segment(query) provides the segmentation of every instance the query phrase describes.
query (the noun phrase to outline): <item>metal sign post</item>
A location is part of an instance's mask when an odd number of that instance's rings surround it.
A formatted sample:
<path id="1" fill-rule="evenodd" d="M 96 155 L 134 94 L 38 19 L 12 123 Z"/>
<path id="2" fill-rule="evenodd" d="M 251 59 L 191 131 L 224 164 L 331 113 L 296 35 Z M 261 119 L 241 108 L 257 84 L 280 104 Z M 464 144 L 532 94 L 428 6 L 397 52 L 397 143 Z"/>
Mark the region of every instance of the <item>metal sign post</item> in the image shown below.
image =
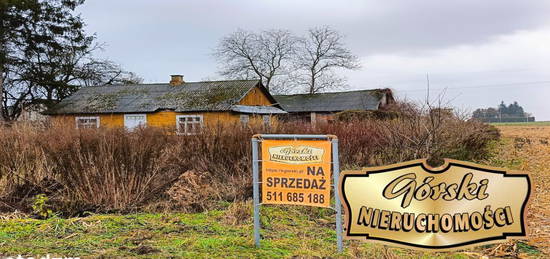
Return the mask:
<path id="1" fill-rule="evenodd" d="M 252 138 L 252 150 L 253 154 L 252 158 L 253 174 L 253 186 L 254 220 L 254 235 L 255 243 L 256 247 L 260 247 L 260 208 L 259 195 L 260 197 L 259 190 L 259 169 L 258 162 L 259 164 L 258 155 L 258 144 L 259 140 L 256 138 Z"/>
<path id="2" fill-rule="evenodd" d="M 342 218 L 341 203 L 338 190 L 339 182 L 339 176 L 340 172 L 339 165 L 338 138 L 334 138 L 331 142 L 332 142 L 333 172 L 333 186 L 335 202 L 336 216 L 336 226 L 337 242 L 338 252 L 343 252 L 342 227 Z"/>
<path id="3" fill-rule="evenodd" d="M 338 252 L 343 252 L 342 225 L 342 216 L 341 205 L 339 197 L 338 187 L 340 170 L 339 169 L 338 139 L 332 135 L 301 135 L 279 134 L 260 134 L 254 136 L 251 141 L 252 145 L 252 159 L 253 179 L 254 225 L 254 239 L 256 247 L 260 247 L 260 227 L 260 205 L 261 207 L 260 198 L 260 168 L 259 163 L 263 161 L 259 157 L 259 143 L 264 140 L 275 140 L 288 141 L 292 140 L 296 141 L 301 140 L 328 140 L 331 142 L 329 147 L 332 151 L 331 156 L 333 184 L 332 183 L 335 202 L 335 207 L 333 208 L 336 212 L 336 226 L 337 244 Z M 301 205 L 305 205 L 325 207 L 329 207 L 329 203 L 315 205 L 303 204 Z"/>

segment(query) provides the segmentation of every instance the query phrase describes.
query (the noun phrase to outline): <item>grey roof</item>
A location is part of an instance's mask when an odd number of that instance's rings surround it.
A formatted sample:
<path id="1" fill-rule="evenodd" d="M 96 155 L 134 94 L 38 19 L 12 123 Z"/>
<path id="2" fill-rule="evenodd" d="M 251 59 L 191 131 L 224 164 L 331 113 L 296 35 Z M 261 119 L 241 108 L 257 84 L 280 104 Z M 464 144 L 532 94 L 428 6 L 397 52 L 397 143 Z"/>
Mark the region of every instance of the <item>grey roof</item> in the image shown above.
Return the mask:
<path id="1" fill-rule="evenodd" d="M 286 112 L 278 108 L 271 106 L 256 106 L 238 105 L 234 105 L 231 110 L 237 112 L 243 113 L 262 114 L 284 114 L 288 112 Z"/>
<path id="2" fill-rule="evenodd" d="M 225 81 L 186 82 L 182 85 L 174 86 L 167 84 L 147 84 L 103 86 L 84 87 L 49 110 L 44 114 L 66 114 L 89 113 L 121 113 L 154 112 L 158 110 L 169 109 L 178 112 L 221 111 L 231 111 L 236 104 L 253 88 L 257 86 L 262 87 L 258 80 L 233 80 Z"/>
<path id="3" fill-rule="evenodd" d="M 273 96 L 286 112 L 336 112 L 348 110 L 376 110 L 378 109 L 384 94 L 387 89 L 374 89 L 372 90 L 364 90 L 344 92 L 323 93 L 311 94 L 281 95 L 277 95 Z"/>

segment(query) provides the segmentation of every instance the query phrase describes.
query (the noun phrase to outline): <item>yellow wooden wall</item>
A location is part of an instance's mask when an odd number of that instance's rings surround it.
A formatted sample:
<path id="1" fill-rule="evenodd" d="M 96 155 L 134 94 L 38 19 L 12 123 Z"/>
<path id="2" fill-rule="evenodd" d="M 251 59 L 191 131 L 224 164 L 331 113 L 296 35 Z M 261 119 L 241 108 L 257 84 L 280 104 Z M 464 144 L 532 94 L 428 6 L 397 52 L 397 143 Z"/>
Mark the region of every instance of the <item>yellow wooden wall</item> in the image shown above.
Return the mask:
<path id="1" fill-rule="evenodd" d="M 69 125 L 72 125 L 76 127 L 76 117 L 100 117 L 100 127 L 124 127 L 124 114 L 83 114 L 81 115 L 58 115 L 52 116 L 52 120 L 56 123 L 61 123 Z"/>
<path id="2" fill-rule="evenodd" d="M 171 128 L 175 129 L 176 121 L 176 113 L 172 111 L 159 111 L 161 112 L 151 113 L 147 114 L 147 126 L 160 127 Z"/>
<path id="3" fill-rule="evenodd" d="M 240 121 L 239 114 L 228 112 L 195 112 L 179 113 L 171 111 L 159 111 L 161 112 L 150 113 L 146 114 L 147 126 L 159 127 L 171 129 L 175 130 L 176 124 L 176 115 L 202 115 L 204 124 L 207 125 L 214 125 L 219 122 L 226 124 L 235 123 Z M 83 117 L 100 116 L 100 127 L 107 127 L 109 128 L 124 127 L 124 114 L 87 114 L 85 115 L 63 115 L 53 116 L 53 120 L 56 122 L 63 123 L 76 126 L 75 118 L 81 116 Z"/>
<path id="4" fill-rule="evenodd" d="M 230 112 L 185 112 L 185 113 L 169 111 L 163 111 L 159 112 L 147 114 L 147 126 L 166 127 L 172 127 L 175 129 L 177 115 L 203 115 L 203 121 L 205 125 L 213 125 L 219 122 L 222 123 L 232 123 L 240 121 L 239 114 L 234 114 Z"/>
<path id="5" fill-rule="evenodd" d="M 100 116 L 99 114 L 100 120 L 100 127 L 123 127 L 124 125 L 124 115 L 122 114 L 101 114 Z"/>
<path id="6" fill-rule="evenodd" d="M 259 105 L 268 106 L 273 104 L 265 94 L 261 91 L 259 87 L 255 87 L 238 103 L 241 105 Z"/>

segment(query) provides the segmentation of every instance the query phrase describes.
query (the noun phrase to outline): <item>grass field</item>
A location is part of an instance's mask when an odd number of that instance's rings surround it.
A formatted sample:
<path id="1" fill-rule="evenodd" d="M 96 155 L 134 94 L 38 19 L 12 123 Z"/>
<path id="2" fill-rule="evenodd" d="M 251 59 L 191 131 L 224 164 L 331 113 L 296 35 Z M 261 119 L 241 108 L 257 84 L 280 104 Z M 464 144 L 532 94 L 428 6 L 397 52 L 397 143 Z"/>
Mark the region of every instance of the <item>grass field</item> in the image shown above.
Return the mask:
<path id="1" fill-rule="evenodd" d="M 529 172 L 531 181 L 534 185 L 534 190 L 531 196 L 527 218 L 529 229 L 529 238 L 527 243 L 537 248 L 550 256 L 550 144 L 550 126 L 535 124 L 531 124 L 526 126 L 505 126 L 499 127 L 504 138 L 495 148 L 495 154 L 490 163 L 496 166 L 506 167 Z"/>
<path id="2" fill-rule="evenodd" d="M 161 214 L 96 215 L 80 218 L 63 219 L 55 217 L 45 220 L 30 219 L 16 214 L 3 215 L 0 224 L 0 255 L 10 256 L 25 255 L 29 256 L 46 255 L 93 257 L 164 257 L 226 258 L 307 257 L 382 258 L 481 258 L 485 256 L 503 256 L 525 258 L 542 258 L 550 256 L 550 147 L 548 143 L 550 138 L 550 126 L 534 125 L 525 126 L 500 126 L 504 139 L 494 145 L 494 156 L 485 163 L 495 166 L 506 167 L 530 172 L 535 189 L 532 195 L 528 216 L 529 237 L 526 241 L 515 242 L 511 241 L 500 245 L 485 246 L 449 253 L 429 253 L 359 242 L 345 242 L 345 251 L 341 254 L 336 253 L 333 211 L 327 209 L 269 206 L 262 207 L 262 248 L 256 250 L 253 245 L 251 211 L 251 203 L 223 203 L 221 209 L 196 214 L 171 213 Z"/>
<path id="3" fill-rule="evenodd" d="M 550 121 L 538 121 L 534 122 L 508 122 L 494 123 L 490 123 L 491 125 L 498 126 L 550 126 Z"/>
<path id="4" fill-rule="evenodd" d="M 216 210 L 203 213 L 189 214 L 172 213 L 166 214 L 94 215 L 83 218 L 73 218 L 69 219 L 51 218 L 46 220 L 24 219 L 8 219 L 0 223 L 0 254 L 7 256 L 16 256 L 20 254 L 30 256 L 56 255 L 61 256 L 101 257 L 155 257 L 159 258 L 176 257 L 199 258 L 269 258 L 308 257 L 383 258 L 478 258 L 492 248 L 486 247 L 472 251 L 448 253 L 438 253 L 420 252 L 355 241 L 345 243 L 346 249 L 342 254 L 336 253 L 334 225 L 332 211 L 325 209 L 308 209 L 293 207 L 264 207 L 262 220 L 263 228 L 261 248 L 257 249 L 253 246 L 252 233 L 252 223 L 249 216 L 244 218 L 235 217 L 240 209 L 251 210 L 251 203 L 244 203 L 238 210 L 231 206 L 224 210 Z M 524 243 L 519 243 L 518 252 L 524 255 L 538 256 L 540 253 Z"/>
<path id="5" fill-rule="evenodd" d="M 9 255 L 39 255 L 52 254 L 68 256 L 81 256 L 162 257 L 237 258 L 275 258 L 295 256 L 336 256 L 375 258 L 387 256 L 400 256 L 414 258 L 421 256 L 428 258 L 466 258 L 465 254 L 421 254 L 399 249 L 391 249 L 378 245 L 359 243 L 348 244 L 344 254 L 335 253 L 335 236 L 332 212 L 325 209 L 302 209 L 294 207 L 264 207 L 263 212 L 263 237 L 261 249 L 254 249 L 252 237 L 252 223 L 249 216 L 242 218 L 235 217 L 234 213 L 240 209 L 251 210 L 251 203 L 246 203 L 236 210 L 235 205 L 224 210 L 218 210 L 195 214 L 177 214 L 94 215 L 89 217 L 68 219 L 52 218 L 47 220 L 13 219 L 3 221 L 0 225 L 0 254 Z"/>

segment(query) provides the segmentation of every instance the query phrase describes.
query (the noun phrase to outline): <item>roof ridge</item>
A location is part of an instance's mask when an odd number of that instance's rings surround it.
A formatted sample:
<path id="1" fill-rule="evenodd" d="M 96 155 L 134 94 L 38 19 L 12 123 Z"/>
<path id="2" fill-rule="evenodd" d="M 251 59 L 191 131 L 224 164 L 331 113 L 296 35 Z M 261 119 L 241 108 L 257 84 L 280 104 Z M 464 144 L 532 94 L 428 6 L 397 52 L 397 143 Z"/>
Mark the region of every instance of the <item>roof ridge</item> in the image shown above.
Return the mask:
<path id="1" fill-rule="evenodd" d="M 143 83 L 139 84 L 114 84 L 98 85 L 84 86 L 79 89 L 94 87 L 94 88 L 103 87 L 114 87 L 129 86 L 133 86 L 150 85 L 168 85 L 168 83 Z"/>
<path id="2" fill-rule="evenodd" d="M 188 84 L 205 83 L 226 82 L 248 82 L 246 81 L 253 82 L 257 82 L 261 80 L 257 79 L 240 79 L 234 80 L 229 79 L 225 80 L 209 80 L 201 81 L 185 82 L 182 84 Z M 129 84 L 118 84 L 102 85 L 98 85 L 86 86 L 82 88 L 93 87 L 114 87 L 127 86 L 158 85 L 169 85 L 169 83 L 168 82 L 165 82 L 161 83 L 149 83 Z"/>
<path id="3" fill-rule="evenodd" d="M 362 92 L 368 92 L 385 90 L 388 88 L 374 88 L 376 89 L 371 89 L 355 90 L 349 91 L 331 92 L 326 92 L 310 94 L 309 93 L 297 94 L 283 95 L 285 94 L 279 95 L 273 95 L 276 96 L 299 96 L 301 95 L 305 96 L 309 95 L 313 96 L 318 95 L 337 94 L 347 93 Z"/>
<path id="4" fill-rule="evenodd" d="M 257 82 L 261 80 L 257 79 L 238 79 L 234 80 L 229 79 L 225 80 L 209 80 L 203 81 L 187 82 L 184 83 L 197 83 L 214 82 L 228 82 L 245 81 L 252 81 Z"/>

